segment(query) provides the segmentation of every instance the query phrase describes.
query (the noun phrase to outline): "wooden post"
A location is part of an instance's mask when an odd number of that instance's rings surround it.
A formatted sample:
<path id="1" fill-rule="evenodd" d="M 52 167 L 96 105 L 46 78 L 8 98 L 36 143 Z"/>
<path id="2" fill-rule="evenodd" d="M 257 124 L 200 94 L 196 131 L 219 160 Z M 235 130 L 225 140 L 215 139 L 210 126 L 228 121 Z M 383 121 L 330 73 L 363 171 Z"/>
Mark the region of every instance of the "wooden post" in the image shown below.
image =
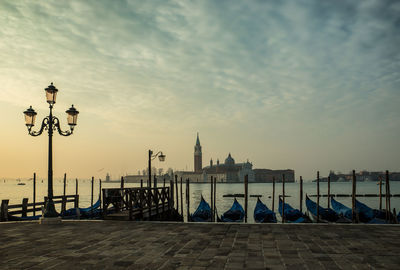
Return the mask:
<path id="1" fill-rule="evenodd" d="M 175 179 L 176 195 L 176 210 L 179 215 L 179 200 L 178 185 L 178 177 L 179 176 L 175 175 Z"/>
<path id="2" fill-rule="evenodd" d="M 22 212 L 21 216 L 24 217 L 28 216 L 27 215 L 27 212 L 28 198 L 23 198 L 22 203 Z"/>
<path id="3" fill-rule="evenodd" d="M 173 180 L 170 180 L 170 190 L 169 207 L 170 212 L 169 210 L 169 213 L 171 219 L 171 212 L 173 211 L 174 205 L 174 184 Z"/>
<path id="4" fill-rule="evenodd" d="M 155 174 L 154 177 L 154 183 L 153 187 L 156 188 L 157 188 L 157 179 Z"/>
<path id="5" fill-rule="evenodd" d="M 64 173 L 63 186 L 63 196 L 67 195 L 66 194 L 66 173 Z"/>
<path id="6" fill-rule="evenodd" d="M 149 179 L 149 184 L 147 190 L 148 190 L 147 197 L 148 210 L 149 220 L 153 219 L 152 218 L 151 214 L 152 200 L 151 182 L 151 179 Z"/>
<path id="7" fill-rule="evenodd" d="M 391 220 L 391 216 L 390 195 L 390 190 L 389 173 L 387 169 L 385 174 L 386 180 L 386 195 L 385 193 L 386 201 L 386 220 L 389 221 Z"/>
<path id="8" fill-rule="evenodd" d="M 181 215 L 183 219 L 183 180 L 181 176 L 180 181 L 180 189 L 181 205 Z"/>
<path id="9" fill-rule="evenodd" d="M 121 177 L 121 189 L 125 188 L 124 187 L 124 179 L 122 175 Z"/>
<path id="10" fill-rule="evenodd" d="M 317 171 L 317 222 L 319 222 L 319 207 L 320 203 L 319 205 L 320 195 L 320 190 L 319 183 L 320 179 L 318 178 L 320 178 L 319 171 Z"/>
<path id="11" fill-rule="evenodd" d="M 103 190 L 102 191 L 103 200 L 102 204 L 103 204 L 102 210 L 103 209 L 102 214 L 103 220 L 106 216 L 107 214 L 107 210 L 106 199 L 104 198 L 107 198 L 106 193 L 107 190 L 105 189 Z"/>
<path id="12" fill-rule="evenodd" d="M 154 190 L 154 197 L 156 208 L 156 220 L 159 219 L 159 200 L 157 184 L 157 179 L 155 175 L 154 177 L 154 186 L 153 184 Z"/>
<path id="13" fill-rule="evenodd" d="M 165 176 L 163 179 L 163 188 L 165 188 L 166 182 Z"/>
<path id="14" fill-rule="evenodd" d="M 76 186 L 75 199 L 74 208 L 79 208 L 79 202 L 78 187 L 78 180 L 76 177 Z"/>
<path id="15" fill-rule="evenodd" d="M 210 179 L 211 187 L 210 199 L 211 205 L 211 214 L 214 212 L 213 207 L 214 206 L 213 201 L 213 176 L 211 176 L 211 181 Z M 214 222 L 214 216 L 212 214 L 212 217 L 211 221 Z"/>
<path id="16" fill-rule="evenodd" d="M 275 178 L 273 175 L 273 185 L 272 200 L 272 210 L 274 213 L 275 198 Z"/>
<path id="17" fill-rule="evenodd" d="M 383 177 L 379 176 L 379 209 L 381 212 L 382 208 L 382 178 Z"/>
<path id="18" fill-rule="evenodd" d="M 303 196 L 303 180 L 301 175 L 300 177 L 300 212 L 302 212 Z"/>
<path id="19" fill-rule="evenodd" d="M 356 192 L 356 179 L 355 170 L 353 170 L 352 185 L 352 222 L 355 223 L 356 221 L 356 209 L 355 204 L 356 196 L 355 198 Z"/>
<path id="20" fill-rule="evenodd" d="M 1 204 L 0 215 L 0 221 L 8 221 L 8 206 L 9 200 L 2 200 Z"/>
<path id="21" fill-rule="evenodd" d="M 214 196 L 213 200 L 214 204 L 213 211 L 214 209 L 213 214 L 213 219 L 215 222 L 216 212 L 216 189 L 217 177 L 215 177 L 214 180 Z"/>
<path id="22" fill-rule="evenodd" d="M 129 220 L 133 220 L 133 200 L 132 196 L 133 196 L 131 188 L 127 193 L 128 194 L 128 198 L 129 212 Z"/>
<path id="23" fill-rule="evenodd" d="M 94 178 L 92 175 L 91 184 L 91 218 L 93 218 L 93 199 L 94 183 Z"/>
<path id="24" fill-rule="evenodd" d="M 187 222 L 191 221 L 190 220 L 190 192 L 189 183 L 189 179 L 186 179 L 186 196 L 187 212 Z"/>
<path id="25" fill-rule="evenodd" d="M 330 176 L 328 176 L 328 203 L 327 204 L 329 209 L 330 207 Z"/>
<path id="26" fill-rule="evenodd" d="M 99 181 L 99 193 L 100 205 L 100 209 L 102 209 L 102 182 L 100 178 Z"/>
<path id="27" fill-rule="evenodd" d="M 140 182 L 140 188 L 143 188 L 143 179 L 141 179 Z"/>
<path id="28" fill-rule="evenodd" d="M 285 206 L 284 208 L 285 204 L 285 174 L 283 174 L 282 177 L 282 223 L 285 223 Z"/>
<path id="29" fill-rule="evenodd" d="M 36 207 L 36 173 L 34 173 L 33 180 L 33 216 L 37 215 L 36 214 L 36 209 L 35 211 Z"/>
<path id="30" fill-rule="evenodd" d="M 244 186 L 245 198 L 245 223 L 247 223 L 248 211 L 248 175 L 245 175 L 244 179 L 244 183 L 245 187 Z"/>

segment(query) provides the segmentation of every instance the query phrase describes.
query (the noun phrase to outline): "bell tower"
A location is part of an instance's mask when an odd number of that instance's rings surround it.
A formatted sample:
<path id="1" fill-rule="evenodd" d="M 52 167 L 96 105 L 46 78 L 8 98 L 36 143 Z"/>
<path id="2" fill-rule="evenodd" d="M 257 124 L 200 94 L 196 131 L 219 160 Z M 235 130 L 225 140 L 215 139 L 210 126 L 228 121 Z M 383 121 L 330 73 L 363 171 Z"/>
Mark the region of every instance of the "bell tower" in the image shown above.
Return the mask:
<path id="1" fill-rule="evenodd" d="M 202 152 L 200 143 L 199 139 L 199 135 L 197 132 L 197 137 L 196 144 L 194 147 L 194 172 L 198 173 L 202 173 Z"/>

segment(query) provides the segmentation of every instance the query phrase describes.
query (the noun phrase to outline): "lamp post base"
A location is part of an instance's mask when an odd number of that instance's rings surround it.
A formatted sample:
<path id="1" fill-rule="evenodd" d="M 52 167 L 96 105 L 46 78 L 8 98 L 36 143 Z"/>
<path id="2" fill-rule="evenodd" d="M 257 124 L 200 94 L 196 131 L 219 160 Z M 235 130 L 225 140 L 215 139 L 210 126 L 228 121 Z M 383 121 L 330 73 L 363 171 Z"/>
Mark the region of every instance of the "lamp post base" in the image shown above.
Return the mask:
<path id="1" fill-rule="evenodd" d="M 44 211 L 43 216 L 47 218 L 51 218 L 58 217 L 59 215 L 56 210 L 55 207 L 54 203 L 52 199 L 49 199 L 46 204 L 45 207 Z"/>
<path id="2" fill-rule="evenodd" d="M 39 220 L 39 224 L 51 225 L 56 224 L 61 224 L 62 220 L 61 221 L 61 217 L 41 217 Z"/>

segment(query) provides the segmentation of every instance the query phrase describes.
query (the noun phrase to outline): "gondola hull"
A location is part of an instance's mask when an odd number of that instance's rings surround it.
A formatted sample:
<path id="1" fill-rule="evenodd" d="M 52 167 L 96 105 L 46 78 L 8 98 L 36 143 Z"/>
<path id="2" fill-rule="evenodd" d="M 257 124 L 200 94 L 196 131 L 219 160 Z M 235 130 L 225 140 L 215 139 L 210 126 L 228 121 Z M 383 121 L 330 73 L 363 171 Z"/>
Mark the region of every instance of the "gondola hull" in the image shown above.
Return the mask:
<path id="1" fill-rule="evenodd" d="M 235 197 L 232 207 L 226 212 L 222 215 L 220 219 L 217 220 L 220 222 L 243 222 L 245 213 L 243 208 L 238 202 Z"/>
<path id="2" fill-rule="evenodd" d="M 259 198 L 257 199 L 257 203 L 254 210 L 254 218 L 255 222 L 260 223 L 275 223 L 277 222 L 276 218 L 276 214 L 272 211 L 264 204 L 263 204 Z"/>

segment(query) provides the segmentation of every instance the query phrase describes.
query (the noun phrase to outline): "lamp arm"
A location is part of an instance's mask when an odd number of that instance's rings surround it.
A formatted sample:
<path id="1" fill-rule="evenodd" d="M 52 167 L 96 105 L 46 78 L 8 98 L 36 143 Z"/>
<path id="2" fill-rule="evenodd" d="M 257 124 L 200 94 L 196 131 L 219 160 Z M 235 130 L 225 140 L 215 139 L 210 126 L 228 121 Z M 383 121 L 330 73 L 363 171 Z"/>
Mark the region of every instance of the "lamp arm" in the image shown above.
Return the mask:
<path id="1" fill-rule="evenodd" d="M 154 160 L 158 155 L 162 153 L 162 151 L 159 151 L 159 152 L 151 156 L 151 160 Z"/>
<path id="2" fill-rule="evenodd" d="M 49 118 L 47 117 L 45 117 L 42 121 L 40 130 L 38 131 L 32 131 L 32 127 L 28 127 L 28 134 L 35 137 L 41 135 L 46 128 L 47 131 L 49 123 Z"/>
<path id="3" fill-rule="evenodd" d="M 53 121 L 55 129 L 57 129 L 58 133 L 63 136 L 69 136 L 73 134 L 73 127 L 70 127 L 70 130 L 64 131 L 63 132 L 60 126 L 60 122 L 58 118 L 54 116 L 53 119 Z"/>

